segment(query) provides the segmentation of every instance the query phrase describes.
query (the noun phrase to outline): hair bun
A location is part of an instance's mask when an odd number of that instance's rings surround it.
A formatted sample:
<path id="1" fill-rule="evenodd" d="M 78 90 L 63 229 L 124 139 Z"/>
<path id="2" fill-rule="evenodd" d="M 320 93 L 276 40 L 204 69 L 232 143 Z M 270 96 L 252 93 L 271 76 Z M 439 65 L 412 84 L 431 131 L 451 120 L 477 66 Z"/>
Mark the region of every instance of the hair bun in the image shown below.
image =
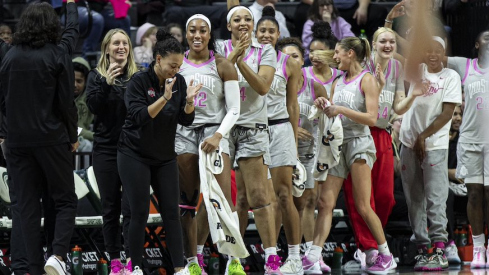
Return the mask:
<path id="1" fill-rule="evenodd" d="M 171 33 L 166 31 L 164 28 L 159 28 L 157 32 L 156 36 L 158 43 L 159 41 L 163 41 L 165 40 L 173 37 Z"/>
<path id="2" fill-rule="evenodd" d="M 275 14 L 276 14 L 275 10 L 272 6 L 268 6 L 268 5 L 264 7 L 262 11 L 262 17 L 271 17 L 275 18 Z"/>
<path id="3" fill-rule="evenodd" d="M 319 22 L 315 22 L 313 26 L 311 27 L 312 33 L 313 38 L 322 39 L 328 39 L 333 35 L 331 27 L 329 23 L 324 21 L 317 21 Z"/>

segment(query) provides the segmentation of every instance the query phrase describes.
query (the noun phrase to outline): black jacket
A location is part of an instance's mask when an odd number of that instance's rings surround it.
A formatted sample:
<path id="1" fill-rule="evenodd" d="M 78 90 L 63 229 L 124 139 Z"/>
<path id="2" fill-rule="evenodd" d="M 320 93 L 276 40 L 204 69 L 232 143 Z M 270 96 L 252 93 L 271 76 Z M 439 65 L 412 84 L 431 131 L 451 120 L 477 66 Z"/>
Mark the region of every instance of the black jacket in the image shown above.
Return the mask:
<path id="1" fill-rule="evenodd" d="M 126 91 L 127 82 L 122 81 L 128 78 L 124 75 L 117 78 L 119 84 L 108 85 L 105 78 L 96 70 L 91 70 L 87 77 L 86 96 L 86 102 L 89 109 L 95 116 L 94 123 L 94 151 L 117 155 L 117 145 L 125 119 L 126 113 L 126 107 L 124 101 L 124 95 Z"/>
<path id="2" fill-rule="evenodd" d="M 184 110 L 186 103 L 186 94 L 187 86 L 184 77 L 176 73 L 176 82 L 173 87 L 174 92 L 170 100 L 155 118 L 151 118 L 148 112 L 148 106 L 157 101 L 163 94 L 165 90 L 159 88 L 159 81 L 153 69 L 154 61 L 146 72 L 140 72 L 134 75 L 128 84 L 125 99 L 128 114 L 122 131 L 119 143 L 119 152 L 135 158 L 145 163 L 152 165 L 158 165 L 163 163 L 176 157 L 175 148 L 175 139 L 177 123 L 186 126 L 190 126 L 194 120 L 195 112 L 186 115 Z"/>
<path id="3" fill-rule="evenodd" d="M 68 15 L 68 21 L 59 45 L 47 44 L 42 48 L 34 49 L 27 46 L 17 45 L 10 48 L 3 58 L 0 69 L 0 100 L 8 134 L 7 147 L 32 147 L 56 145 L 66 143 L 75 143 L 77 139 L 77 113 L 73 98 L 74 74 L 71 57 L 78 39 L 78 15 L 75 3 L 67 5 Z"/>

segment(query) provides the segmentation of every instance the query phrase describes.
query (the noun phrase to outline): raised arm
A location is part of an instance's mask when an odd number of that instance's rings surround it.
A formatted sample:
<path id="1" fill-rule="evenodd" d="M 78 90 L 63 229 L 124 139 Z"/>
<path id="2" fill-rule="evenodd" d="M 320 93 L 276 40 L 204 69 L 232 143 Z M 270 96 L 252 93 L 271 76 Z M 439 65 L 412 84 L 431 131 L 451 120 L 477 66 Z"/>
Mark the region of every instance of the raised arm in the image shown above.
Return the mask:
<path id="1" fill-rule="evenodd" d="M 274 49 L 269 45 L 263 45 L 263 51 L 259 68 L 258 73 L 255 73 L 244 61 L 244 54 L 240 55 L 237 60 L 237 64 L 238 68 L 243 76 L 248 82 L 253 89 L 259 94 L 263 96 L 267 94 L 271 86 L 276 68 L 276 53 Z"/>
<path id="2" fill-rule="evenodd" d="M 79 35 L 79 28 L 78 17 L 77 6 L 74 0 L 67 0 L 66 10 L 67 14 L 66 19 L 66 26 L 63 32 L 61 40 L 58 46 L 64 49 L 68 54 L 73 55 L 75 50 Z"/>
<path id="3" fill-rule="evenodd" d="M 239 5 L 240 5 L 240 1 L 238 0 L 227 0 L 227 7 L 229 11 L 232 7 Z"/>

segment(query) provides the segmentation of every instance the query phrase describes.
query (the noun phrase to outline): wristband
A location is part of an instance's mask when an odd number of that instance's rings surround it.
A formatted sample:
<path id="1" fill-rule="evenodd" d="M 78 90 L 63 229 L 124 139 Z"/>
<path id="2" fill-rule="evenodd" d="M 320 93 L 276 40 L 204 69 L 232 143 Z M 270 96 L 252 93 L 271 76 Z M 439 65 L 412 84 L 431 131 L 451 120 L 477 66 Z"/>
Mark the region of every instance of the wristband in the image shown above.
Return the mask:
<path id="1" fill-rule="evenodd" d="M 194 106 L 194 102 L 192 101 L 193 102 L 186 101 L 186 104 L 190 106 Z"/>
<path id="2" fill-rule="evenodd" d="M 388 23 L 392 24 L 393 22 L 393 21 L 386 19 L 385 18 L 385 22 Z"/>
<path id="3" fill-rule="evenodd" d="M 169 99 L 167 99 L 163 94 L 163 97 L 168 103 Z"/>

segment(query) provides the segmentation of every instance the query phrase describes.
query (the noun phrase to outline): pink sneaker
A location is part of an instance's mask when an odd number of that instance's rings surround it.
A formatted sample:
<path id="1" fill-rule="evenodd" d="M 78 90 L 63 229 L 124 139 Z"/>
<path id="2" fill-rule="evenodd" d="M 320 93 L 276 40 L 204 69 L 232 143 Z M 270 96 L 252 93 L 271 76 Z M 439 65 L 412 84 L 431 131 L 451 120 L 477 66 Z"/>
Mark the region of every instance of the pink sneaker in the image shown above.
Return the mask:
<path id="1" fill-rule="evenodd" d="M 110 265 L 111 271 L 110 270 L 110 275 L 124 275 L 124 267 L 120 261 L 121 260 L 112 260 Z"/>
<path id="2" fill-rule="evenodd" d="M 366 270 L 370 274 L 385 274 L 390 272 L 391 271 L 396 269 L 397 265 L 392 255 L 387 255 L 379 254 L 376 259 L 374 264 Z"/>
<path id="3" fill-rule="evenodd" d="M 320 268 L 322 272 L 326 272 L 327 273 L 331 272 L 331 268 L 326 264 L 325 264 L 322 256 L 321 254 L 319 261 Z"/>
<path id="4" fill-rule="evenodd" d="M 277 255 L 270 255 L 267 260 L 265 267 L 265 274 L 268 275 L 282 275 L 281 270 L 280 272 L 281 261 L 280 257 Z"/>
<path id="5" fill-rule="evenodd" d="M 133 261 L 129 260 L 124 267 L 124 274 L 127 275 L 131 275 L 133 271 L 132 262 Z"/>
<path id="6" fill-rule="evenodd" d="M 201 271 L 201 275 L 207 275 L 206 271 L 205 271 L 204 267 L 206 267 L 205 263 L 204 262 L 203 254 L 197 254 L 198 262 L 198 263 L 200 267 L 202 272 Z"/>
<path id="7" fill-rule="evenodd" d="M 304 272 L 304 274 L 322 274 L 319 261 L 315 262 L 310 261 L 307 257 L 308 256 L 304 256 L 303 258 L 302 256 L 302 264 Z"/>
<path id="8" fill-rule="evenodd" d="M 473 260 L 471 263 L 471 268 L 474 269 L 481 268 L 485 268 L 486 264 L 486 249 L 483 247 L 474 247 L 473 250 Z"/>

